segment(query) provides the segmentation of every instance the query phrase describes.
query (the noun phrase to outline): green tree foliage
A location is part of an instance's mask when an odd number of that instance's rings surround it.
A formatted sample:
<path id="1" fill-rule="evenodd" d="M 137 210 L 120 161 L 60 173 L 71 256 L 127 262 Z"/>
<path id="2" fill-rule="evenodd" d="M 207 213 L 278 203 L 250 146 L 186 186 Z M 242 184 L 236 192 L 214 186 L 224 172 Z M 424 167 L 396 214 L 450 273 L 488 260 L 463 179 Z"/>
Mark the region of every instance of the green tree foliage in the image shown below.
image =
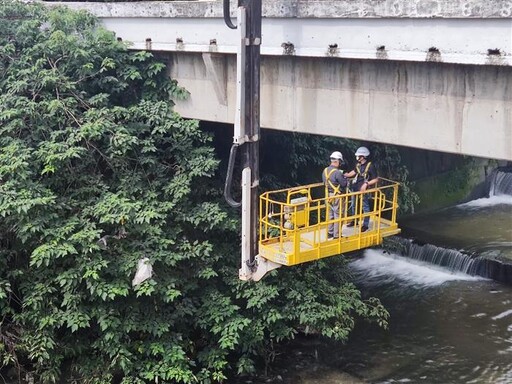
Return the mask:
<path id="1" fill-rule="evenodd" d="M 238 212 L 225 208 L 215 176 L 218 164 L 211 145 L 211 137 L 199 129 L 197 121 L 185 120 L 172 111 L 171 99 L 187 95 L 167 74 L 165 65 L 147 52 L 131 52 L 110 33 L 99 27 L 92 16 L 56 8 L 50 11 L 38 5 L 1 0 L 0 15 L 0 375 L 8 370 L 39 383 L 53 383 L 64 379 L 78 383 L 208 383 L 225 381 L 229 375 L 253 372 L 258 358 L 268 352 L 274 343 L 294 337 L 297 332 L 312 332 L 345 341 L 358 316 L 386 325 L 387 312 L 376 299 L 363 300 L 346 276 L 342 260 L 333 260 L 273 273 L 258 284 L 240 282 L 237 277 L 240 242 Z M 155 276 L 133 289 L 131 283 L 138 260 L 149 257 Z"/>

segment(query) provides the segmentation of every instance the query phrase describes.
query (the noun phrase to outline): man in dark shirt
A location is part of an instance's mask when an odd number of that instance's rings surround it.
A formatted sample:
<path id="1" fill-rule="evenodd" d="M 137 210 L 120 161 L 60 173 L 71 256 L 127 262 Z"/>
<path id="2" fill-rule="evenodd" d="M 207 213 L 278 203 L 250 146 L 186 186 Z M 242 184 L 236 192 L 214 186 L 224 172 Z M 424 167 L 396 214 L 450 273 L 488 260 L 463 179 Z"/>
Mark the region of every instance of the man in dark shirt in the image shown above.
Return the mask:
<path id="1" fill-rule="evenodd" d="M 354 178 L 351 189 L 355 192 L 364 192 L 368 189 L 377 185 L 378 181 L 378 174 L 375 165 L 370 161 L 367 160 L 371 152 L 365 147 L 359 147 L 355 154 L 357 160 L 357 164 L 355 169 L 343 175 L 347 178 Z M 363 213 L 368 213 L 370 210 L 369 194 L 364 194 L 362 197 L 362 207 Z M 363 218 L 363 224 L 361 228 L 361 232 L 367 231 L 369 227 L 369 215 Z M 356 196 L 353 196 L 350 211 L 350 216 L 354 215 L 354 209 L 356 202 Z M 346 225 L 350 227 L 355 225 L 354 220 Z"/>
<path id="2" fill-rule="evenodd" d="M 341 197 L 335 197 L 345 193 L 348 184 L 347 180 L 344 176 L 341 168 L 343 163 L 343 157 L 341 153 L 336 151 L 331 154 L 330 159 L 331 162 L 329 166 L 325 168 L 322 174 L 322 179 L 326 187 L 327 206 L 329 223 L 328 226 L 328 240 L 340 237 L 340 231 L 339 233 L 340 224 L 339 220 L 341 212 Z"/>

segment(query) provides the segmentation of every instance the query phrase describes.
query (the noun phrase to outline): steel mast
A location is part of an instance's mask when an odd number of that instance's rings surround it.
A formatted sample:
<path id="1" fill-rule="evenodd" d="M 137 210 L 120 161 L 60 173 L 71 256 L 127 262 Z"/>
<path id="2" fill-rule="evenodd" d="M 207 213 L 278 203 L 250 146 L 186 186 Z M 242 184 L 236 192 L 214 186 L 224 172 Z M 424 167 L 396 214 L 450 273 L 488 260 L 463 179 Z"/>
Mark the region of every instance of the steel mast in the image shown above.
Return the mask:
<path id="1" fill-rule="evenodd" d="M 258 224 L 259 214 L 258 209 L 259 161 L 260 115 L 260 57 L 262 14 L 262 0 L 238 0 L 237 21 L 236 26 L 231 22 L 229 8 L 229 0 L 224 0 L 223 9 L 225 22 L 229 28 L 238 29 L 240 36 L 240 40 L 237 52 L 237 101 L 233 144 L 231 150 L 224 194 L 227 201 L 233 207 L 242 207 L 242 257 L 239 277 L 243 280 L 259 280 L 267 271 L 280 267 L 280 264 L 276 264 L 258 256 Z M 233 200 L 230 193 L 233 168 L 238 147 L 240 147 L 243 168 L 242 175 L 242 203 Z"/>

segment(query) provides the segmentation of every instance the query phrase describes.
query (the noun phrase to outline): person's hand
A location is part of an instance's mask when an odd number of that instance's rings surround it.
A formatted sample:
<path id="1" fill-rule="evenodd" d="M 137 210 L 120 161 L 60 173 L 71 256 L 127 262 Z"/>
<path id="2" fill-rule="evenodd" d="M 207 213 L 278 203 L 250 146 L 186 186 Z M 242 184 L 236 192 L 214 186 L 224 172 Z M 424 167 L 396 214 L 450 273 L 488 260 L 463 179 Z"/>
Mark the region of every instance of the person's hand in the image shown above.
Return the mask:
<path id="1" fill-rule="evenodd" d="M 366 182 L 362 184 L 360 190 L 362 192 L 366 191 L 368 187 L 368 183 Z"/>

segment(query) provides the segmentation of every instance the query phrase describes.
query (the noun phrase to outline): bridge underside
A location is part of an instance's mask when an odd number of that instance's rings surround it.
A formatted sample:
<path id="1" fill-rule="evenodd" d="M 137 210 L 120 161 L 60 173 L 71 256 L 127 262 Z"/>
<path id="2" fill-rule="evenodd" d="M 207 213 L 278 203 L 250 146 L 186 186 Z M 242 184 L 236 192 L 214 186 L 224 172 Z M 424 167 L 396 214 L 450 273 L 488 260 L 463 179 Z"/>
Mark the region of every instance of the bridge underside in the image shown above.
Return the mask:
<path id="1" fill-rule="evenodd" d="M 512 160 L 512 66 L 481 66 L 425 62 L 405 62 L 382 60 L 360 60 L 333 58 L 283 57 L 263 56 L 261 72 L 261 127 L 289 131 L 350 138 L 497 159 Z M 190 99 L 177 102 L 176 110 L 185 117 L 217 122 L 232 123 L 235 115 L 235 96 L 236 64 L 235 56 L 212 53 L 180 53 L 168 53 L 171 63 L 171 76 L 190 92 Z"/>

